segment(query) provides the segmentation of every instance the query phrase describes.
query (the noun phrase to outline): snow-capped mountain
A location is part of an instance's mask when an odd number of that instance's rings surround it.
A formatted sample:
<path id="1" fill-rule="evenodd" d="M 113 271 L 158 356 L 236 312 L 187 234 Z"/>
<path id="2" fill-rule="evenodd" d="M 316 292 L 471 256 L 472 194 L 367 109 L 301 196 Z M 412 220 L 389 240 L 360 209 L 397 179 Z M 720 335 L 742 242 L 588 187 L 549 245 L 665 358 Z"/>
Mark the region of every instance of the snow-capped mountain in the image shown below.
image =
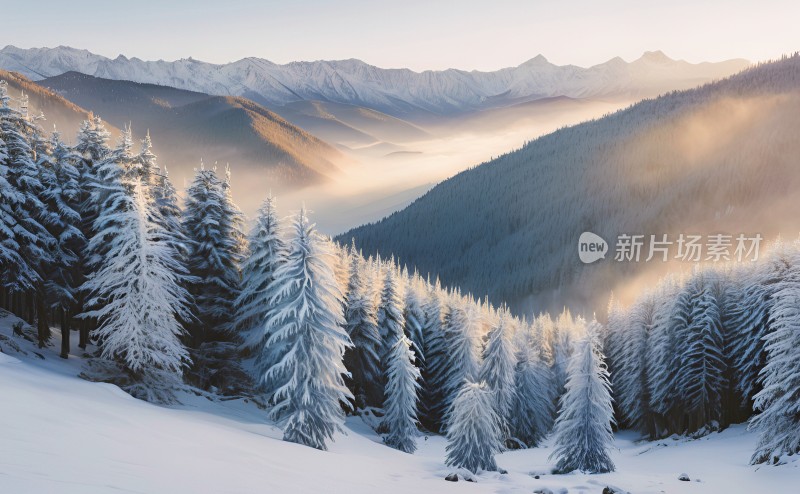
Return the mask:
<path id="1" fill-rule="evenodd" d="M 0 51 L 0 68 L 20 72 L 34 81 L 73 71 L 104 78 L 156 84 L 218 95 L 243 96 L 273 108 L 300 101 L 317 100 L 362 106 L 396 116 L 412 116 L 418 114 L 448 115 L 523 102 L 545 97 L 564 96 L 577 98 L 622 96 L 638 98 L 652 96 L 664 91 L 687 88 L 737 72 L 748 65 L 748 61 L 737 59 L 716 63 L 693 64 L 680 60 L 673 60 L 660 52 L 646 52 L 641 58 L 629 63 L 619 58 L 587 68 L 554 65 L 540 55 L 518 66 L 487 72 L 455 70 L 414 72 L 408 69 L 382 69 L 358 60 L 296 62 L 280 65 L 264 59 L 251 57 L 227 64 L 212 64 L 190 58 L 173 61 L 146 61 L 121 55 L 113 60 L 87 51 L 68 47 L 23 49 L 7 46 Z"/>

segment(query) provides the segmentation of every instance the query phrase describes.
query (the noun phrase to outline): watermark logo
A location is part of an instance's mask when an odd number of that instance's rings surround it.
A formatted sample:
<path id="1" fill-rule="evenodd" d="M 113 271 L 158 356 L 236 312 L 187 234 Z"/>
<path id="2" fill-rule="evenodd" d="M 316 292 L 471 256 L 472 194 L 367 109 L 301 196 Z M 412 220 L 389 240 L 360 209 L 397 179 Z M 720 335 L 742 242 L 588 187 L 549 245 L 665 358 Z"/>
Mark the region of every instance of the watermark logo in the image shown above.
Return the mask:
<path id="1" fill-rule="evenodd" d="M 731 262 L 756 261 L 759 256 L 759 247 L 763 238 L 759 233 L 748 235 L 710 234 L 705 237 L 701 235 L 683 234 L 671 237 L 667 234 L 654 235 L 632 234 L 622 233 L 617 236 L 615 246 L 613 259 L 618 262 L 666 262 L 672 260 L 687 262 Z M 582 263 L 589 264 L 605 258 L 609 250 L 608 244 L 602 237 L 590 232 L 583 232 L 579 239 L 579 256 Z"/>
<path id="2" fill-rule="evenodd" d="M 580 235 L 579 242 L 579 255 L 580 259 L 583 263 L 588 264 L 595 262 L 600 259 L 604 259 L 608 251 L 608 243 L 601 237 L 591 232 L 585 232 Z"/>

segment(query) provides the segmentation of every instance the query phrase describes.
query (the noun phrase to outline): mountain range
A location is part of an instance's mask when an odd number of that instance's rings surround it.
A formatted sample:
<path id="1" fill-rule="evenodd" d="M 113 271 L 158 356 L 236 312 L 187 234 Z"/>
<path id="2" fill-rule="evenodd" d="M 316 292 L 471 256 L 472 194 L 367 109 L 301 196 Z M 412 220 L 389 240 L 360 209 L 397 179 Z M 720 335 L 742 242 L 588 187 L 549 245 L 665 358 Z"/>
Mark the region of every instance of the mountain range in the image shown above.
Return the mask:
<path id="1" fill-rule="evenodd" d="M 277 64 L 261 58 L 250 57 L 228 64 L 212 64 L 190 58 L 173 61 L 146 61 L 121 55 L 111 59 L 87 51 L 67 47 L 23 49 L 8 45 L 0 51 L 0 67 L 18 72 L 35 81 L 73 71 L 102 78 L 156 84 L 216 95 L 241 96 L 273 109 L 301 101 L 320 101 L 365 107 L 392 116 L 420 121 L 438 116 L 455 115 L 490 108 L 507 106 L 548 97 L 601 98 L 621 96 L 636 98 L 652 96 L 668 90 L 690 88 L 700 83 L 726 76 L 747 66 L 749 61 L 737 59 L 716 63 L 694 64 L 669 58 L 661 52 L 646 52 L 641 58 L 629 63 L 618 57 L 586 69 L 572 65 L 558 66 L 539 55 L 518 66 L 487 72 L 456 70 L 414 72 L 408 69 L 382 69 L 358 60 L 299 62 Z"/>
<path id="2" fill-rule="evenodd" d="M 153 135 L 154 145 L 158 154 L 180 178 L 186 178 L 202 158 L 208 162 L 233 163 L 239 175 L 246 175 L 245 183 L 250 184 L 252 177 L 259 182 L 269 179 L 287 185 L 303 185 L 324 180 L 337 173 L 336 162 L 344 159 L 339 151 L 258 104 L 241 97 L 218 96 L 157 85 L 104 79 L 75 72 L 69 72 L 38 81 L 39 85 L 64 97 L 81 107 L 96 113 L 118 128 L 131 124 L 140 136 L 148 129 Z"/>
<path id="3" fill-rule="evenodd" d="M 378 222 L 357 228 L 337 237 L 341 243 L 354 243 L 367 254 L 392 255 L 421 271 L 439 275 L 444 283 L 455 285 L 496 302 L 509 301 L 515 309 L 529 313 L 542 309 L 559 310 L 566 299 L 589 313 L 605 306 L 608 290 L 625 286 L 629 293 L 616 292 L 618 299 L 647 289 L 650 280 L 668 270 L 690 270 L 692 263 L 646 262 L 646 249 L 639 262 L 614 261 L 617 237 L 622 234 L 667 235 L 674 243 L 681 234 L 761 235 L 766 240 L 781 234 L 792 241 L 798 234 L 796 208 L 800 201 L 800 138 L 800 54 L 760 65 L 715 83 L 646 100 L 605 117 L 555 131 L 525 144 L 522 148 L 465 171 L 437 185 L 406 208 Z M 596 264 L 583 265 L 578 258 L 578 238 L 588 230 L 608 240 L 610 253 Z"/>

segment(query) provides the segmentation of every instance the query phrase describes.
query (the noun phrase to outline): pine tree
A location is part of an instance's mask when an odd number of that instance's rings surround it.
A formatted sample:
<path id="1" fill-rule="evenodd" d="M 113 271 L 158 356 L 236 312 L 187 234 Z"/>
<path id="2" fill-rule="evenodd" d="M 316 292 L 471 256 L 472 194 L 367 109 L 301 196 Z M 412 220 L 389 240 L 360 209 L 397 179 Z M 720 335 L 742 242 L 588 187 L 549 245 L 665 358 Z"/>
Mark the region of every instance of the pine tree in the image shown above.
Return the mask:
<path id="1" fill-rule="evenodd" d="M 677 388 L 681 393 L 681 407 L 683 412 L 685 432 L 694 432 L 705 426 L 718 430 L 722 416 L 722 394 L 725 384 L 724 377 L 726 369 L 724 358 L 724 342 L 719 305 L 712 286 L 712 273 L 698 271 L 689 282 L 693 301 L 688 323 L 679 334 L 679 339 L 684 342 L 685 347 L 681 355 L 681 366 L 677 378 Z"/>
<path id="2" fill-rule="evenodd" d="M 479 337 L 476 330 L 479 320 L 467 302 L 461 299 L 460 295 L 456 295 L 451 298 L 443 325 L 447 362 L 442 372 L 442 379 L 440 383 L 442 399 L 439 405 L 445 417 L 461 387 L 465 381 L 474 381 L 478 377 L 480 361 Z"/>
<path id="3" fill-rule="evenodd" d="M 389 446 L 411 454 L 416 450 L 415 437 L 417 430 L 417 410 L 420 373 L 418 368 L 414 364 L 415 357 L 410 340 L 400 330 L 400 334 L 392 335 L 395 342 L 388 354 L 386 376 L 383 428 L 388 432 L 384 437 L 384 442 Z"/>
<path id="4" fill-rule="evenodd" d="M 551 348 L 553 361 L 552 364 L 552 370 L 556 386 L 556 397 L 560 397 L 565 392 L 565 388 L 567 377 L 567 369 L 571 356 L 572 350 L 573 334 L 575 331 L 575 323 L 569 310 L 565 308 L 559 316 L 550 326 L 550 332 L 548 346 Z"/>
<path id="5" fill-rule="evenodd" d="M 158 179 L 161 174 L 160 169 L 156 161 L 157 159 L 156 155 L 152 152 L 152 142 L 149 129 L 141 143 L 142 144 L 140 152 L 136 157 L 137 164 L 141 171 L 142 180 L 145 185 L 149 187 L 158 185 Z"/>
<path id="6" fill-rule="evenodd" d="M 85 239 L 90 240 L 96 233 L 94 226 L 100 210 L 100 206 L 97 202 L 97 195 L 92 193 L 97 182 L 97 171 L 101 164 L 111 152 L 107 144 L 110 136 L 101 119 L 97 116 L 90 114 L 88 119 L 83 122 L 77 137 L 77 143 L 74 150 L 83 158 L 78 162 L 80 201 L 81 230 Z M 80 275 L 79 279 L 83 282 L 88 274 L 92 271 L 92 263 L 87 249 L 78 252 L 78 261 L 75 269 Z M 95 326 L 93 321 L 87 318 L 77 321 L 79 332 L 79 347 L 85 349 L 89 341 L 89 334 Z M 73 312 L 77 314 L 84 312 L 85 306 L 85 299 L 88 295 L 82 291 L 78 291 Z"/>
<path id="7" fill-rule="evenodd" d="M 79 289 L 84 280 L 83 272 L 79 263 L 81 254 L 86 250 L 86 239 L 83 234 L 81 212 L 82 192 L 80 186 L 80 172 L 77 170 L 82 157 L 70 149 L 62 142 L 58 133 L 54 132 L 51 141 L 52 156 L 45 162 L 40 160 L 40 169 L 45 190 L 44 199 L 51 214 L 47 228 L 57 240 L 55 260 L 47 269 L 47 280 L 46 289 L 48 306 L 57 309 L 60 314 L 61 336 L 61 358 L 67 358 L 70 350 L 70 333 L 73 316 L 81 309 L 78 305 Z"/>
<path id="8" fill-rule="evenodd" d="M 255 371 L 259 380 L 267 387 L 268 393 L 274 391 L 274 386 L 266 380 L 267 371 L 278 360 L 280 356 L 266 350 L 276 350 L 267 346 L 269 335 L 266 329 L 266 323 L 271 307 L 270 299 L 275 296 L 275 277 L 278 269 L 284 261 L 286 254 L 286 246 L 282 237 L 282 230 L 277 214 L 275 199 L 270 195 L 259 208 L 257 217 L 249 238 L 249 255 L 242 267 L 242 289 L 236 301 L 236 331 L 242 336 L 244 345 L 255 355 Z"/>
<path id="9" fill-rule="evenodd" d="M 789 255 L 786 251 L 779 253 L 787 263 L 784 277 L 774 286 L 773 303 L 769 318 L 770 330 L 765 336 L 766 364 L 760 374 L 760 381 L 764 388 L 755 395 L 754 408 L 761 412 L 752 419 L 750 428 L 757 430 L 760 434 L 758 446 L 751 460 L 752 463 L 779 463 L 781 455 L 792 455 L 800 453 L 800 256 L 797 250 L 799 246 L 795 245 L 795 252 Z"/>
<path id="10" fill-rule="evenodd" d="M 415 356 L 415 366 L 419 368 L 423 368 L 425 358 L 423 350 L 424 348 L 424 339 L 423 330 L 426 315 L 424 309 L 425 299 L 425 290 L 416 272 L 407 279 L 407 286 L 405 292 L 405 306 L 404 310 L 405 334 L 408 336 L 412 343 Z"/>
<path id="11" fill-rule="evenodd" d="M 195 281 L 190 284 L 190 291 L 195 299 L 197 322 L 192 329 L 194 342 L 198 344 L 217 338 L 222 338 L 229 334 L 235 318 L 235 302 L 239 294 L 240 286 L 239 264 L 241 259 L 242 240 L 235 226 L 239 220 L 229 217 L 233 214 L 232 205 L 228 198 L 228 187 L 218 178 L 214 170 L 206 170 L 202 164 L 187 192 L 183 223 L 185 233 L 189 241 L 189 251 L 187 259 L 187 266 Z"/>
<path id="12" fill-rule="evenodd" d="M 423 328 L 423 353 L 425 357 L 424 364 L 421 371 L 423 383 L 421 403 L 421 421 L 429 431 L 440 431 L 443 423 L 442 390 L 448 368 L 449 361 L 443 329 L 443 309 L 441 299 L 442 290 L 437 279 L 434 284 L 427 285 L 428 297 L 424 306 L 425 318 Z"/>
<path id="13" fill-rule="evenodd" d="M 500 452 L 503 433 L 501 421 L 493 405 L 494 393 L 483 383 L 476 383 L 465 381 L 459 389 L 447 417 L 448 429 L 447 427 L 446 465 L 458 468 L 463 468 L 475 473 L 482 471 L 494 471 L 498 470 L 494 457 L 496 453 Z"/>
<path id="14" fill-rule="evenodd" d="M 19 284 L 13 275 L 16 267 L 25 264 L 20 254 L 20 246 L 15 229 L 17 223 L 14 212 L 21 199 L 18 193 L 9 182 L 8 152 L 4 140 L 0 134 L 0 286 L 4 291 L 15 287 L 17 291 L 32 287 L 26 284 Z"/>
<path id="15" fill-rule="evenodd" d="M 378 328 L 382 343 L 381 354 L 381 361 L 384 362 L 386 356 L 393 347 L 397 340 L 399 334 L 403 334 L 405 323 L 403 312 L 404 305 L 402 296 L 400 283 L 393 260 L 385 266 L 385 273 L 381 290 L 380 301 L 377 308 L 377 320 Z"/>
<path id="16" fill-rule="evenodd" d="M 189 316 L 188 295 L 178 282 L 181 266 L 174 258 L 175 252 L 164 239 L 166 234 L 154 220 L 154 206 L 148 202 L 145 190 L 140 178 L 130 176 L 114 161 L 106 161 L 100 168 L 100 175 L 109 181 L 105 187 L 107 207 L 102 209 L 94 227 L 98 233 L 88 244 L 93 253 L 101 250 L 105 253 L 97 264 L 97 270 L 90 275 L 83 288 L 92 294 L 86 305 L 92 308 L 84 316 L 97 318 L 100 323 L 97 333 L 104 358 L 121 361 L 125 367 L 139 377 L 158 371 L 179 375 L 190 359 L 180 340 L 183 330 L 178 318 Z"/>
<path id="17" fill-rule="evenodd" d="M 750 411 L 755 396 L 761 389 L 759 374 L 766 363 L 765 339 L 771 330 L 769 322 L 774 293 L 787 274 L 787 270 L 791 267 L 791 249 L 781 242 L 776 242 L 763 262 L 746 271 L 740 270 L 739 277 L 729 301 L 728 313 L 732 315 L 729 322 L 730 340 L 727 351 L 736 375 L 737 388 L 740 393 L 745 407 Z"/>
<path id="18" fill-rule="evenodd" d="M 330 241 L 319 236 L 308 222 L 305 212 L 301 210 L 294 222 L 286 260 L 275 272 L 275 290 L 270 302 L 273 308 L 268 317 L 266 326 L 269 337 L 267 345 L 281 350 L 280 358 L 267 372 L 266 379 L 281 379 L 281 385 L 276 389 L 272 401 L 276 404 L 271 411 L 272 418 L 280 420 L 284 427 L 284 440 L 326 450 L 326 442 L 336 430 L 340 430 L 344 420 L 343 406 L 348 406 L 352 396 L 347 389 L 342 377 L 346 372 L 342 360 L 345 349 L 352 345 L 343 326 L 342 297 L 335 279 L 333 264 L 335 260 Z"/>
<path id="19" fill-rule="evenodd" d="M 652 418 L 649 408 L 650 401 L 649 394 L 647 368 L 647 356 L 650 334 L 652 330 L 655 301 L 654 293 L 647 293 L 633 305 L 627 315 L 628 322 L 625 326 L 620 356 L 617 367 L 617 373 L 613 377 L 614 388 L 619 401 L 617 405 L 627 425 L 648 435 L 654 435 Z"/>
<path id="20" fill-rule="evenodd" d="M 510 422 L 515 401 L 515 372 L 516 360 L 512 343 L 513 329 L 511 317 L 507 309 L 502 308 L 494 327 L 490 332 L 480 373 L 480 380 L 486 383 L 488 387 L 495 394 L 494 401 L 497 413 L 501 420 L 506 437 L 510 434 Z"/>
<path id="21" fill-rule="evenodd" d="M 586 336 L 576 344 L 576 349 L 569 362 L 565 394 L 561 397 L 561 406 L 555 426 L 555 446 L 550 458 L 557 458 L 556 472 L 566 473 L 576 470 L 591 473 L 603 473 L 613 471 L 614 466 L 608 454 L 613 442 L 612 424 L 614 423 L 609 377 L 600 348 L 598 334 L 601 329 L 597 322 L 592 322 L 587 328 Z"/>
<path id="22" fill-rule="evenodd" d="M 515 353 L 517 362 L 514 373 L 514 382 L 515 390 L 510 423 L 513 440 L 525 447 L 535 447 L 548 435 L 553 423 L 553 401 L 555 393 L 551 371 L 542 356 L 543 347 L 542 322 L 538 319 L 533 326 L 523 322 L 515 339 Z"/>
<path id="23" fill-rule="evenodd" d="M 22 264 L 8 266 L 8 270 L 3 276 L 6 288 L 9 292 L 25 294 L 25 307 L 18 308 L 32 323 L 33 315 L 37 314 L 39 347 L 45 346 L 50 337 L 50 330 L 46 317 L 48 312 L 46 304 L 45 273 L 48 266 L 56 262 L 57 241 L 46 227 L 53 216 L 44 201 L 45 186 L 41 182 L 35 145 L 45 146 L 46 142 L 36 137 L 42 132 L 27 113 L 27 102 L 24 96 L 20 108 L 11 108 L 6 84 L 3 80 L 0 86 L 0 138 L 5 144 L 7 174 L 5 179 L 15 191 L 11 205 L 10 215 L 15 223 L 14 229 Z"/>
<path id="24" fill-rule="evenodd" d="M 353 344 L 345 353 L 345 364 L 350 373 L 350 388 L 355 400 L 356 407 L 381 406 L 382 392 L 380 375 L 381 371 L 380 356 L 382 345 L 377 323 L 376 309 L 372 296 L 371 277 L 367 271 L 369 268 L 360 255 L 354 253 L 351 257 L 350 271 L 345 301 L 345 312 L 346 330 Z"/>
<path id="25" fill-rule="evenodd" d="M 678 339 L 679 329 L 685 325 L 690 315 L 691 293 L 687 290 L 682 288 L 679 281 L 673 277 L 667 277 L 659 286 L 656 291 L 651 332 L 647 349 L 647 383 L 649 399 L 649 408 L 653 414 L 656 425 L 655 437 L 662 437 L 672 432 L 683 432 L 678 430 L 677 415 L 679 411 L 679 391 L 677 387 L 677 378 L 680 367 L 680 363 L 682 342 Z"/>

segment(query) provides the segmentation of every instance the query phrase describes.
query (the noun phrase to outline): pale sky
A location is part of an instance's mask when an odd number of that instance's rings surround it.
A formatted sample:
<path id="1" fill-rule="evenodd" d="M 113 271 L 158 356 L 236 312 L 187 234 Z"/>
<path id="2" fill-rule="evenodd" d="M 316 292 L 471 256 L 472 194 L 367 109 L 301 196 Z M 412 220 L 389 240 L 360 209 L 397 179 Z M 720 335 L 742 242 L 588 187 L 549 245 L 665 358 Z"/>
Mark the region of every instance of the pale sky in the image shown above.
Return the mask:
<path id="1" fill-rule="evenodd" d="M 676 0 L 656 2 L 637 0 L 480 0 L 403 0 L 399 1 L 365 0 L 300 0 L 279 2 L 271 0 L 218 0 L 210 3 L 197 0 L 141 0 L 133 2 L 38 0 L 34 2 L 0 0 L 1 23 L 0 46 L 11 44 L 22 48 L 65 45 L 86 49 L 112 58 L 121 53 L 147 60 L 172 60 L 189 57 L 221 64 L 253 55 L 280 63 L 301 60 L 357 58 L 384 68 L 406 67 L 418 70 L 451 68 L 488 70 L 517 65 L 541 53 L 554 63 L 588 66 L 619 56 L 629 61 L 639 57 L 643 51 L 660 49 L 669 56 L 693 62 L 743 58 L 758 62 L 800 49 L 800 0 Z"/>

